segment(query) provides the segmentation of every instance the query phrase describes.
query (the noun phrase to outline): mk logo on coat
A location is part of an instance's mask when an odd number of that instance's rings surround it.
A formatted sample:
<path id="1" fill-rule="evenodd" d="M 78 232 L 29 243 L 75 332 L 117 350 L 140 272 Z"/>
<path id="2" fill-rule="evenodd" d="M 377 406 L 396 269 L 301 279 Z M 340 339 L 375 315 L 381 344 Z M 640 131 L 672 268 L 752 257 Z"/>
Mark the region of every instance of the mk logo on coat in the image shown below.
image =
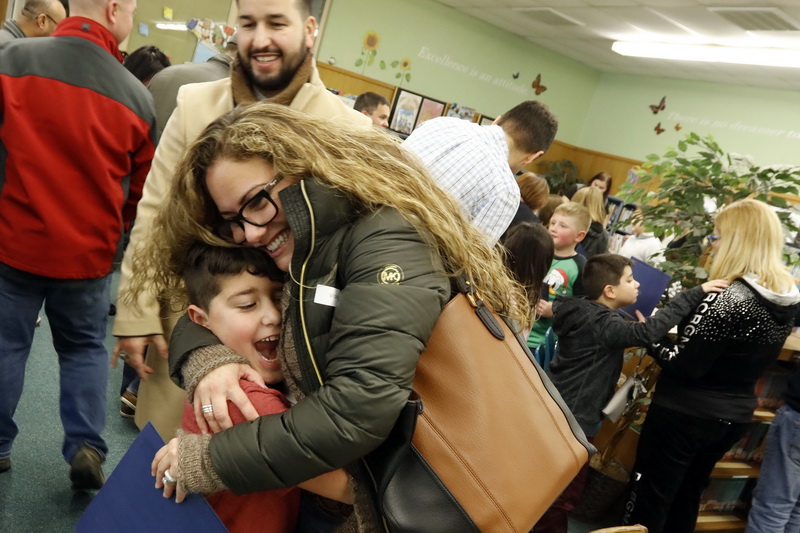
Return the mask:
<path id="1" fill-rule="evenodd" d="M 382 284 L 398 284 L 403 281 L 404 277 L 403 270 L 398 265 L 392 264 L 386 264 L 378 274 L 378 281 Z"/>

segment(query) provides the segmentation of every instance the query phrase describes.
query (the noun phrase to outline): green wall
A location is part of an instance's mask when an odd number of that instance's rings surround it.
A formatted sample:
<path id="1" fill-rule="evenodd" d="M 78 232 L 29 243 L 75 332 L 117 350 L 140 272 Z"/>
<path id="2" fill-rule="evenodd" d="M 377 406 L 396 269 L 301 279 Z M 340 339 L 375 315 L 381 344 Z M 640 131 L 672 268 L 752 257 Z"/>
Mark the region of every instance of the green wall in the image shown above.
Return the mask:
<path id="1" fill-rule="evenodd" d="M 796 92 L 762 89 L 749 87 L 605 73 L 601 77 L 587 115 L 586 125 L 577 145 L 604 152 L 639 159 L 650 153 L 661 153 L 673 146 L 690 130 L 702 135 L 711 134 L 724 150 L 752 155 L 758 165 L 781 164 L 800 164 L 800 94 Z M 648 106 L 659 103 L 665 95 L 666 108 L 655 116 Z M 660 122 L 665 131 L 658 136 L 653 129 Z M 681 125 L 681 130 L 676 132 L 675 125 Z"/>
<path id="2" fill-rule="evenodd" d="M 320 47 L 319 58 L 322 62 L 334 57 L 336 66 L 434 98 L 474 107 L 479 113 L 495 117 L 523 100 L 538 99 L 547 104 L 559 118 L 560 126 L 558 139 L 575 144 L 579 139 L 601 73 L 584 65 L 544 49 L 528 41 L 441 4 L 428 0 L 333 0 L 330 13 Z M 371 65 L 356 66 L 356 61 L 362 58 L 363 40 L 369 30 L 379 35 L 379 43 Z M 546 91 L 537 97 L 531 86 L 537 74 L 541 74 Z M 392 67 L 392 61 L 410 60 L 410 70 L 404 71 Z M 410 82 L 405 77 L 405 73 L 410 73 Z M 381 69 L 381 61 L 385 62 L 385 69 Z"/>
<path id="3" fill-rule="evenodd" d="M 537 98 L 546 103 L 560 119 L 559 140 L 585 148 L 641 160 L 649 153 L 667 151 L 688 131 L 713 135 L 725 150 L 752 155 L 760 166 L 775 163 L 800 164 L 800 93 L 700 82 L 602 73 L 465 14 L 431 0 L 333 0 L 318 59 L 324 61 L 334 57 L 336 66 L 442 100 L 467 105 L 486 115 L 495 116 L 523 100 Z M 354 65 L 361 56 L 363 38 L 369 30 L 378 34 L 380 39 L 372 65 Z M 391 61 L 409 59 L 411 80 L 397 79 L 398 69 L 391 67 Z M 539 72 L 548 90 L 537 97 L 530 84 Z M 666 108 L 654 116 L 648 105 L 656 104 L 666 95 Z M 664 132 L 658 136 L 653 129 L 660 122 Z M 519 71 L 518 80 L 511 76 Z M 380 61 L 387 63 L 382 71 Z"/>
<path id="4" fill-rule="evenodd" d="M 165 22 L 162 11 L 165 6 L 173 9 L 173 23 L 184 23 L 192 18 L 210 18 L 215 22 L 226 23 L 231 3 L 230 0 L 168 0 L 164 2 L 155 2 L 151 0 L 139 0 L 134 18 L 134 25 L 126 49 L 129 53 L 142 46 L 151 44 L 156 46 L 168 55 L 173 65 L 192 61 L 197 43 L 197 37 L 189 31 L 184 32 L 168 30 L 160 30 L 155 27 L 156 22 Z M 149 36 L 144 36 L 139 33 L 139 23 L 149 24 Z"/>

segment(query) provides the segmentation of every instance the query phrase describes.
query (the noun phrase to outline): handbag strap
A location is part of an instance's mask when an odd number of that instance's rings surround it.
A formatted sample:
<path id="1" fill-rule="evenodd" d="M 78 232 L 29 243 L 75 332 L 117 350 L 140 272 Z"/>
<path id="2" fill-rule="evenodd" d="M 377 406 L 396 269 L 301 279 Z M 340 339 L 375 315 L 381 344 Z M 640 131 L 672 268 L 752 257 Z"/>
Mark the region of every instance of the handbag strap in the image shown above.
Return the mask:
<path id="1" fill-rule="evenodd" d="M 505 334 L 500 323 L 494 313 L 483 301 L 478 290 L 467 280 L 462 276 L 458 276 L 453 279 L 452 288 L 455 293 L 465 295 L 468 301 L 473 308 L 477 316 L 486 328 L 493 336 L 499 340 L 505 340 Z"/>

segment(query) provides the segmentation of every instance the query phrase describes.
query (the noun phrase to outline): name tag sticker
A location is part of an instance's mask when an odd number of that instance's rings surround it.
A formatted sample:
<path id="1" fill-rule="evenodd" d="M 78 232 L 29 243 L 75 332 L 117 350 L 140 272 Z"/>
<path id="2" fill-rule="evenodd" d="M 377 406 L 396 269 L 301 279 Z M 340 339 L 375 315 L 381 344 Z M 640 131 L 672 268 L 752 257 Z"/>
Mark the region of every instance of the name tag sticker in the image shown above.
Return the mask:
<path id="1" fill-rule="evenodd" d="M 336 307 L 338 304 L 340 290 L 333 287 L 322 285 L 317 285 L 314 298 L 315 303 L 332 307 Z"/>

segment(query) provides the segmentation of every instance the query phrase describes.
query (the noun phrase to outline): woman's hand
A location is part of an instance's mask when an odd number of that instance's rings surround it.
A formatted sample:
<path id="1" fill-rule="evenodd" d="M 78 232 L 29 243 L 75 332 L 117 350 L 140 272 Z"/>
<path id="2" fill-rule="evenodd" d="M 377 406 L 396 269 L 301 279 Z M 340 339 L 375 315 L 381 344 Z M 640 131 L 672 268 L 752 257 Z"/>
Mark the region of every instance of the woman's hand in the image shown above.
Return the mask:
<path id="1" fill-rule="evenodd" d="M 704 292 L 707 293 L 714 292 L 719 293 L 725 290 L 729 286 L 729 282 L 725 280 L 719 279 L 714 279 L 716 280 L 711 280 L 704 283 L 701 286 Z"/>
<path id="2" fill-rule="evenodd" d="M 155 489 L 163 489 L 163 497 L 170 498 L 174 493 L 176 497 L 176 503 L 183 502 L 187 494 L 181 487 L 179 483 L 180 474 L 179 459 L 179 438 L 174 438 L 157 452 L 151 464 L 151 475 L 156 477 Z"/>
<path id="3" fill-rule="evenodd" d="M 265 387 L 263 379 L 253 368 L 245 364 L 229 363 L 214 369 L 203 377 L 197 385 L 194 392 L 194 410 L 197 423 L 202 433 L 216 433 L 233 426 L 229 415 L 227 401 L 232 401 L 240 410 L 247 420 L 254 420 L 260 416 L 239 384 L 239 379 L 245 379 Z"/>
<path id="4" fill-rule="evenodd" d="M 139 337 L 122 337 L 118 338 L 112 351 L 111 362 L 111 367 L 116 369 L 118 357 L 126 361 L 125 362 L 135 369 L 138 375 L 143 381 L 146 380 L 149 374 L 153 373 L 153 369 L 145 364 L 145 358 L 147 346 L 151 344 L 157 348 L 159 355 L 166 360 L 168 356 L 168 346 L 163 335 L 157 334 Z"/>

